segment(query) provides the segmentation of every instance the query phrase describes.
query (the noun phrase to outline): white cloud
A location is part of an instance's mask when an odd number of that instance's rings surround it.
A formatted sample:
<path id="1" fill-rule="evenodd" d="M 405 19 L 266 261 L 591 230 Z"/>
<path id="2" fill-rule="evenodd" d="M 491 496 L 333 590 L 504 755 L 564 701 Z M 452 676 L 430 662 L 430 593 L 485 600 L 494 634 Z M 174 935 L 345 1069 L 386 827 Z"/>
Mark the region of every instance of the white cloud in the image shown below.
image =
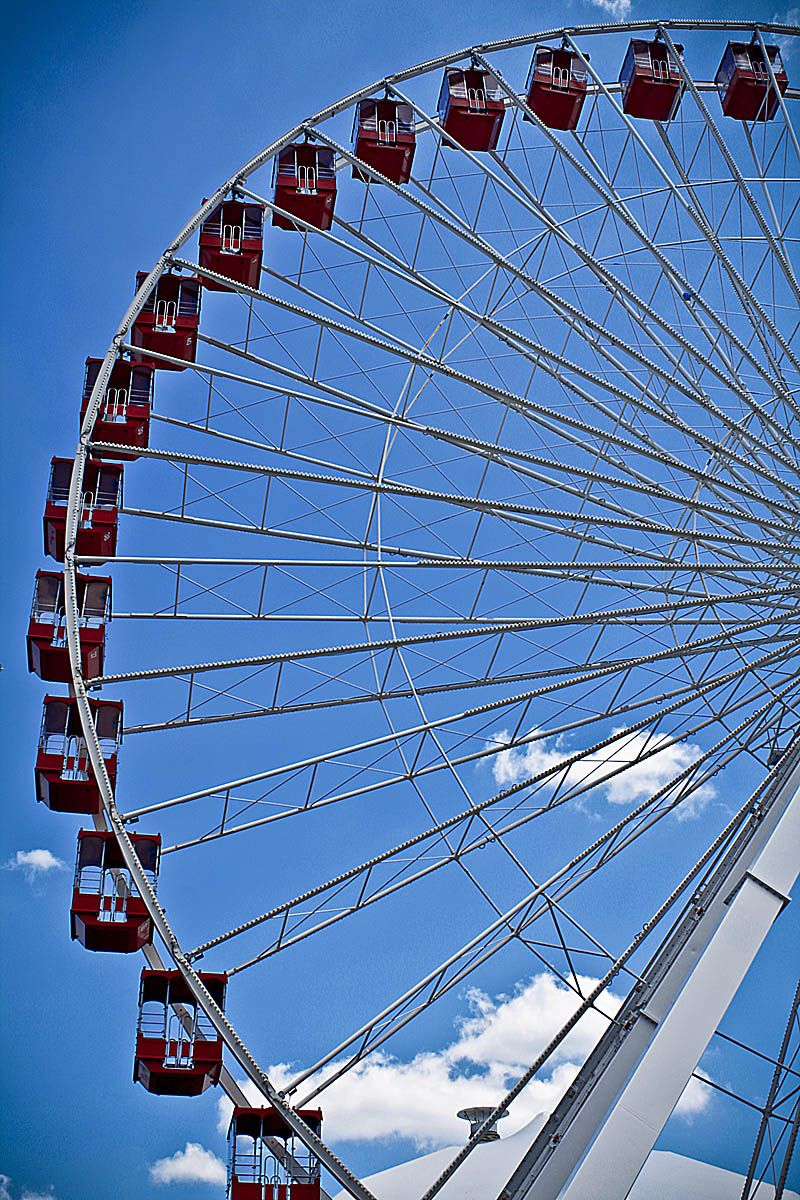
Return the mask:
<path id="1" fill-rule="evenodd" d="M 554 769 L 578 751 L 559 736 L 532 741 L 521 747 L 502 751 L 494 756 L 492 771 L 497 784 L 502 788 L 547 770 L 554 770 L 550 786 L 599 785 L 610 804 L 633 805 L 650 797 L 698 760 L 702 753 L 701 747 L 693 743 L 672 741 L 668 735 L 619 728 L 612 731 L 615 740 L 595 754 L 588 754 L 562 771 Z M 697 816 L 716 793 L 712 784 L 705 784 L 681 802 L 676 814 L 682 819 Z M 501 744 L 511 741 L 506 730 L 495 733 L 495 740 Z"/>
<path id="2" fill-rule="evenodd" d="M 584 0 L 590 5 L 599 9 L 616 20 L 625 20 L 630 16 L 632 5 L 632 0 Z"/>
<path id="3" fill-rule="evenodd" d="M 53 1184 L 46 1193 L 37 1192 L 33 1192 L 26 1188 L 23 1191 L 20 1200 L 54 1200 Z M 2 1193 L 0 1193 L 0 1200 L 2 1200 Z"/>
<path id="4" fill-rule="evenodd" d="M 12 1179 L 8 1176 L 0 1173 L 0 1200 L 11 1200 L 11 1197 L 9 1189 L 9 1185 Z"/>
<path id="5" fill-rule="evenodd" d="M 704 1113 L 708 1110 L 712 1102 L 713 1096 L 712 1088 L 706 1086 L 697 1077 L 691 1077 L 674 1109 L 674 1114 L 686 1120 L 691 1123 L 695 1117 Z M 704 1071 L 698 1069 L 695 1073 L 705 1079 L 711 1079 Z"/>
<path id="6" fill-rule="evenodd" d="M 334 1082 L 319 1099 L 325 1113 L 325 1138 L 332 1142 L 409 1138 L 423 1149 L 463 1142 L 465 1129 L 454 1113 L 468 1105 L 497 1103 L 578 1006 L 580 998 L 547 972 L 518 985 L 513 994 L 491 997 L 475 988 L 468 993 L 469 1013 L 458 1021 L 456 1038 L 440 1052 L 422 1052 L 406 1062 L 379 1050 Z M 602 1015 L 592 1010 L 579 1021 L 548 1063 L 549 1074 L 533 1080 L 516 1100 L 503 1126 L 504 1133 L 514 1132 L 543 1111 L 549 1112 L 569 1085 L 580 1064 L 607 1023 Z M 277 1088 L 284 1088 L 298 1069 L 286 1063 L 270 1067 L 269 1075 Z M 219 1103 L 219 1130 L 227 1130 L 232 1105 L 224 1097 Z M 601 1003 L 605 1012 L 614 1014 L 620 1000 L 608 992 Z M 587 992 L 597 983 L 594 979 L 579 976 L 582 989 Z M 255 1104 L 264 1103 L 254 1091 L 242 1085 Z M 333 1062 L 322 1074 L 335 1072 L 339 1064 Z M 310 1091 L 311 1080 L 303 1088 Z"/>
<path id="7" fill-rule="evenodd" d="M 54 870 L 66 870 L 66 864 L 52 854 L 49 850 L 40 848 L 27 851 L 20 850 L 4 865 L 6 869 L 24 871 L 27 881 L 32 883 L 40 876 Z M 3 1200 L 1 1192 L 0 1200 Z"/>
<path id="8" fill-rule="evenodd" d="M 172 1156 L 157 1160 L 150 1168 L 150 1180 L 157 1184 L 184 1183 L 205 1183 L 224 1186 L 227 1178 L 225 1165 L 213 1152 L 196 1143 L 187 1142 L 184 1150 L 176 1151 Z"/>
<path id="9" fill-rule="evenodd" d="M 778 43 L 780 47 L 782 56 L 785 58 L 793 54 L 798 49 L 798 38 L 790 35 L 765 35 L 765 41 Z M 795 26 L 800 26 L 800 8 L 792 7 L 782 12 L 775 12 L 772 18 L 773 23 Z"/>

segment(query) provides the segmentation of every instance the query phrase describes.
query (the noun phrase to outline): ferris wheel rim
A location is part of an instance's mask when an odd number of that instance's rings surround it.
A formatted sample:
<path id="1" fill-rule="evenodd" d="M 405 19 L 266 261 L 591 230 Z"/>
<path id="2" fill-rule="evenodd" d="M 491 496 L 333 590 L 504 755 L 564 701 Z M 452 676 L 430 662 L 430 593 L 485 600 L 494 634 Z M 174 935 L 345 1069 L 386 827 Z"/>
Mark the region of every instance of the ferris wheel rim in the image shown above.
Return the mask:
<path id="1" fill-rule="evenodd" d="M 105 768 L 81 670 L 74 543 L 78 520 L 83 470 L 88 457 L 92 431 L 113 363 L 125 342 L 128 331 L 164 271 L 172 265 L 179 250 L 221 200 L 234 189 L 243 188 L 248 175 L 266 163 L 295 138 L 386 86 L 422 75 L 470 57 L 535 44 L 558 37 L 633 32 L 661 27 L 669 29 L 761 31 L 798 37 L 799 28 L 775 22 L 729 21 L 655 21 L 639 20 L 566 27 L 488 43 L 434 58 L 364 87 L 307 119 L 262 150 L 226 181 L 199 208 L 165 250 L 136 293 L 113 338 L 96 379 L 82 425 L 70 483 L 64 572 L 67 638 L 74 693 L 92 765 L 103 799 L 104 812 L 163 942 L 196 997 L 245 1073 L 282 1112 L 294 1114 L 271 1084 L 207 992 L 191 961 L 187 959 L 150 885 L 140 869 L 137 855 L 117 808 Z M 370 1194 L 325 1147 L 324 1163 L 354 1195 L 369 1199 Z M 302 1141 L 309 1132 L 301 1120 L 297 1128 Z"/>

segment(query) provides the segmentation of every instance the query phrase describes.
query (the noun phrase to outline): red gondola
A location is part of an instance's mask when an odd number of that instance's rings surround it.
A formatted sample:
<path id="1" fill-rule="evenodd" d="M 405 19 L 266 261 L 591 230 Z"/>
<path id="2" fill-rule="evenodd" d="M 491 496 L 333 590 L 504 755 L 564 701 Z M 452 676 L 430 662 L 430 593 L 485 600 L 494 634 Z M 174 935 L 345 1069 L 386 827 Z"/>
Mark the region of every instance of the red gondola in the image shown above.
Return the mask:
<path id="1" fill-rule="evenodd" d="M 263 219 L 264 209 L 262 205 L 235 200 L 225 200 L 214 209 L 201 226 L 199 238 L 199 266 L 254 289 L 259 288 L 263 251 Z M 204 278 L 203 286 L 209 290 L 222 291 L 233 290 L 220 283 Z"/>
<path id="2" fill-rule="evenodd" d="M 164 1095 L 199 1095 L 209 1086 L 218 1084 L 222 1065 L 223 1043 L 178 970 L 146 970 L 141 975 L 138 1026 L 133 1078 L 152 1093 Z M 224 1008 L 227 975 L 202 973 L 200 978 L 218 1006 Z"/>
<path id="3" fill-rule="evenodd" d="M 102 952 L 131 953 L 152 942 L 153 924 L 143 899 L 135 888 L 113 832 L 80 829 L 71 914 L 71 936 L 89 950 Z M 161 836 L 131 833 L 131 839 L 144 872 L 151 885 L 155 888 L 158 870 Z"/>
<path id="4" fill-rule="evenodd" d="M 37 575 L 27 638 L 28 668 L 42 679 L 55 682 L 70 682 L 72 678 L 66 641 L 66 625 L 64 595 L 64 578 L 59 572 L 38 571 Z M 81 673 L 86 680 L 102 674 L 107 623 L 111 614 L 111 578 L 75 574 L 81 656 Z"/>
<path id="5" fill-rule="evenodd" d="M 758 43 L 739 43 L 729 42 L 715 77 L 715 82 L 720 95 L 723 113 L 732 118 L 744 121 L 765 121 L 773 117 L 778 107 L 778 99 L 769 77 L 769 71 L 761 47 Z M 788 78 L 782 63 L 779 46 L 767 45 L 766 50 L 780 93 L 784 94 L 788 86 Z"/>
<path id="6" fill-rule="evenodd" d="M 677 111 L 683 90 L 682 78 L 678 64 L 672 57 L 665 43 L 657 39 L 653 41 L 632 38 L 624 60 L 619 79 L 622 91 L 622 107 L 624 112 L 633 117 L 661 121 L 670 121 Z M 676 45 L 677 52 L 682 57 L 683 45 Z"/>
<path id="7" fill-rule="evenodd" d="M 149 428 L 153 386 L 154 368 L 151 363 L 135 364 L 119 358 L 113 365 L 108 385 L 93 427 L 92 440 L 112 443 L 131 448 L 132 452 L 95 451 L 95 457 L 128 460 L 136 457 L 135 449 L 148 447 Z M 91 394 L 103 360 L 95 358 L 87 358 L 81 412 L 81 422 L 85 416 Z"/>
<path id="8" fill-rule="evenodd" d="M 438 104 L 438 113 L 443 129 L 465 149 L 473 151 L 486 151 L 495 149 L 498 142 L 505 109 L 500 86 L 489 72 L 475 67 L 465 69 L 454 67 L 446 67 Z"/>
<path id="9" fill-rule="evenodd" d="M 134 322 L 130 333 L 133 345 L 153 354 L 164 354 L 183 361 L 179 363 L 167 363 L 156 359 L 152 365 L 160 369 L 183 370 L 186 364 L 195 361 L 201 297 L 201 279 L 164 272 L 159 279 Z M 147 277 L 147 272 L 138 272 L 137 277 L 137 291 Z M 147 354 L 134 353 L 134 361 L 138 363 L 147 361 Z"/>
<path id="10" fill-rule="evenodd" d="M 332 223 L 336 194 L 336 181 L 333 150 L 307 143 L 290 143 L 276 155 L 273 169 L 274 201 L 277 206 L 321 230 L 328 230 Z M 273 211 L 272 224 L 285 230 L 294 230 L 298 227 L 289 219 Z"/>
<path id="11" fill-rule="evenodd" d="M 271 1200 L 320 1200 L 320 1162 L 294 1133 L 279 1112 L 273 1108 L 253 1108 L 235 1107 L 229 1129 L 229 1162 L 227 1200 L 262 1200 L 266 1195 Z M 322 1112 L 318 1109 L 297 1110 L 297 1114 L 317 1136 L 321 1136 Z M 268 1139 L 280 1139 L 300 1170 L 292 1174 L 284 1164 L 286 1155 L 276 1154 Z"/>
<path id="12" fill-rule="evenodd" d="M 527 105 L 547 127 L 563 130 L 572 130 L 576 128 L 586 95 L 587 85 L 587 70 L 581 58 L 575 51 L 541 46 L 535 50 L 530 67 L 527 84 Z"/>
<path id="13" fill-rule="evenodd" d="M 100 792 L 89 758 L 75 697 L 48 696 L 44 700 L 42 724 L 35 773 L 37 799 L 54 811 L 63 812 L 97 814 L 103 809 Z M 113 790 L 116 778 L 123 706 L 121 702 L 89 700 L 107 773 Z"/>
<path id="14" fill-rule="evenodd" d="M 76 554 L 112 556 L 116 553 L 118 518 L 118 510 L 122 500 L 123 466 L 90 458 L 84 467 L 83 487 L 76 541 Z M 64 559 L 68 498 L 73 459 L 53 458 L 43 521 L 45 553 L 61 563 Z"/>
<path id="15" fill-rule="evenodd" d="M 416 142 L 412 109 L 410 105 L 387 98 L 381 100 L 367 99 L 360 101 L 357 106 L 353 134 L 356 156 L 398 185 L 406 183 L 410 177 Z M 371 177 L 353 165 L 352 176 L 368 183 Z"/>

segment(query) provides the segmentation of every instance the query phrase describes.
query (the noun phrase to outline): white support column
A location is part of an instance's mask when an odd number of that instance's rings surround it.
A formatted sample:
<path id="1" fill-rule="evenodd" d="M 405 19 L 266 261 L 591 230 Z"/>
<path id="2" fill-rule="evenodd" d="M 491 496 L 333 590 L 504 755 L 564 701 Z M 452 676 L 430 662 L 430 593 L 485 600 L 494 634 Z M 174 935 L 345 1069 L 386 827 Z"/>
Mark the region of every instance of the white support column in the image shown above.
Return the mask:
<path id="1" fill-rule="evenodd" d="M 800 870 L 800 789 L 793 796 L 769 840 L 726 902 L 726 911 L 708 945 L 671 1007 L 661 1019 L 653 1013 L 656 1031 L 600 1131 L 563 1192 L 563 1200 L 595 1200 L 626 1197 L 773 922 L 788 901 L 788 894 Z"/>

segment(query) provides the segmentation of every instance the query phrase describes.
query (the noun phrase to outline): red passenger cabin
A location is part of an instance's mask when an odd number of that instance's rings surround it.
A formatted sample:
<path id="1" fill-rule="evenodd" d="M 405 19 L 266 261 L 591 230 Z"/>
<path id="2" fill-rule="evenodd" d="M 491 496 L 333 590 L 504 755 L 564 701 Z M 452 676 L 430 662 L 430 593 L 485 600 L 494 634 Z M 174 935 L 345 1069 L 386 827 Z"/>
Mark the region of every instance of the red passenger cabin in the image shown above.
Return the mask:
<path id="1" fill-rule="evenodd" d="M 305 142 L 288 144 L 276 156 L 273 169 L 274 202 L 278 207 L 323 231 L 331 228 L 336 196 L 335 153 L 330 149 Z M 291 219 L 273 211 L 272 225 L 292 231 L 298 228 Z"/>
<path id="2" fill-rule="evenodd" d="M 102 952 L 131 953 L 152 942 L 153 924 L 145 904 L 133 882 L 114 834 L 109 831 L 81 830 L 78 835 L 78 846 L 71 916 L 71 936 L 89 950 Z M 130 837 L 144 872 L 151 886 L 155 887 L 158 870 L 161 836 L 131 833 Z"/>
<path id="3" fill-rule="evenodd" d="M 75 698 L 47 695 L 44 700 L 42 724 L 35 773 L 37 799 L 54 811 L 63 812 L 97 814 L 103 809 L 100 791 L 93 772 Z M 123 706 L 121 702 L 89 700 L 107 774 L 113 791 L 116 778 Z"/>
<path id="4" fill-rule="evenodd" d="M 396 184 L 405 184 L 410 178 L 416 142 L 412 109 L 410 105 L 387 98 L 381 100 L 365 99 L 357 104 L 353 136 L 356 156 Z M 354 165 L 352 171 L 353 177 L 367 182 L 372 178 Z"/>
<path id="5" fill-rule="evenodd" d="M 118 510 L 121 504 L 123 468 L 120 464 L 99 462 L 95 457 L 85 463 L 76 541 L 76 554 L 81 555 L 113 556 L 116 551 L 118 519 Z M 53 458 L 43 521 L 45 553 L 60 562 L 64 560 L 68 499 L 73 460 L 69 459 Z"/>
<path id="6" fill-rule="evenodd" d="M 199 266 L 254 289 L 259 288 L 263 251 L 263 206 L 236 200 L 225 200 L 217 206 L 201 225 L 199 240 Z M 204 278 L 203 286 L 211 291 L 232 291 L 225 284 Z"/>
<path id="7" fill-rule="evenodd" d="M 156 359 L 153 365 L 159 369 L 184 370 L 185 364 L 195 362 L 201 298 L 201 282 L 199 278 L 164 272 L 159 279 L 134 322 L 130 333 L 133 345 L 153 354 L 164 354 L 183 361 L 179 363 L 168 363 Z M 147 272 L 138 272 L 136 285 L 137 291 L 147 277 Z M 138 363 L 147 361 L 147 354 L 136 353 L 133 360 Z"/>
<path id="8" fill-rule="evenodd" d="M 222 1065 L 223 1045 L 213 1025 L 199 1006 L 191 990 L 178 970 L 146 970 L 142 972 L 140 991 L 140 1008 L 133 1078 L 152 1093 L 166 1095 L 199 1095 L 209 1086 L 218 1084 Z M 202 973 L 200 978 L 218 1006 L 224 1008 L 227 975 Z"/>
<path id="9" fill-rule="evenodd" d="M 66 635 L 66 620 L 64 596 L 64 578 L 61 573 L 41 571 L 37 573 L 27 639 L 28 669 L 44 680 L 55 682 L 72 682 Z M 75 579 L 81 658 L 81 672 L 85 680 L 102 674 L 107 623 L 111 615 L 111 578 L 76 574 Z"/>
<path id="10" fill-rule="evenodd" d="M 667 122 L 676 114 L 684 87 L 678 64 L 672 57 L 665 43 L 659 40 L 649 41 L 638 39 L 631 39 L 620 74 L 619 81 L 621 86 L 623 111 L 633 117 Z M 676 45 L 677 52 L 682 57 L 683 45 Z"/>
<path id="11" fill-rule="evenodd" d="M 466 149 L 472 151 L 486 151 L 495 149 L 498 143 L 505 110 L 500 86 L 489 72 L 475 67 L 468 68 L 446 67 L 438 104 L 438 113 L 442 127 L 446 133 Z"/>
<path id="12" fill-rule="evenodd" d="M 104 459 L 131 459 L 136 457 L 136 448 L 147 448 L 153 388 L 154 368 L 151 363 L 132 363 L 120 358 L 113 365 L 109 381 L 92 430 L 92 441 L 113 443 L 122 447 L 131 447 L 131 452 L 94 451 L 96 457 Z M 81 423 L 87 411 L 91 394 L 104 360 L 96 358 L 87 358 L 81 412 Z"/>
<path id="13" fill-rule="evenodd" d="M 773 117 L 778 107 L 778 99 L 770 80 L 768 66 L 760 45 L 754 41 L 749 44 L 729 42 L 715 77 L 715 81 L 720 95 L 723 113 L 732 118 L 744 121 L 765 121 Z M 782 63 L 779 46 L 767 45 L 766 50 L 780 93 L 784 94 L 788 86 L 788 78 Z"/>
<path id="14" fill-rule="evenodd" d="M 587 85 L 587 73 L 585 65 L 580 56 L 574 51 L 543 46 L 538 46 L 535 51 L 531 64 L 527 84 L 527 105 L 546 127 L 562 130 L 574 130 L 577 125 L 586 95 Z"/>
<path id="15" fill-rule="evenodd" d="M 275 1108 L 253 1108 L 235 1107 L 228 1134 L 229 1150 L 227 1200 L 311 1200 L 320 1200 L 320 1162 L 294 1133 L 281 1114 Z M 321 1136 L 322 1112 L 318 1109 L 297 1110 L 297 1114 L 317 1136 Z M 293 1172 L 285 1164 L 288 1154 L 294 1161 Z M 278 1139 L 283 1146 L 270 1145 L 270 1139 Z"/>

